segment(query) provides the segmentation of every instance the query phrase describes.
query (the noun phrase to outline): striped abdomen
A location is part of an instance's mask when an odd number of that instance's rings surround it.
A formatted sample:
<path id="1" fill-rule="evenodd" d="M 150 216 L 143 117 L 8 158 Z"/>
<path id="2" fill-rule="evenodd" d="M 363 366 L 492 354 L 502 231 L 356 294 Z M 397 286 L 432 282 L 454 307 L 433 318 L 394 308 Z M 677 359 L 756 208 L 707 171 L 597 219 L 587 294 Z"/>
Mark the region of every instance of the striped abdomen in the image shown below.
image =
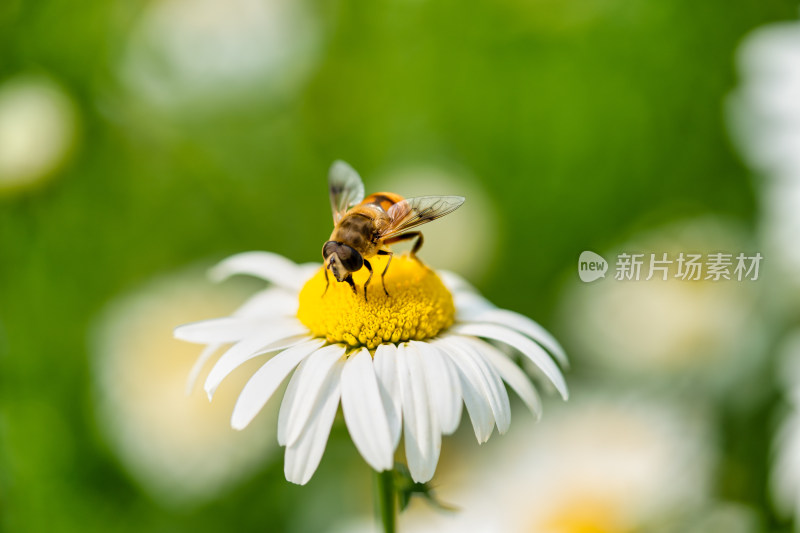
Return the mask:
<path id="1" fill-rule="evenodd" d="M 378 192 L 370 195 L 363 200 L 360 205 L 366 205 L 373 204 L 381 207 L 384 211 L 388 211 L 391 206 L 403 200 L 404 198 L 396 193 L 386 192 Z"/>

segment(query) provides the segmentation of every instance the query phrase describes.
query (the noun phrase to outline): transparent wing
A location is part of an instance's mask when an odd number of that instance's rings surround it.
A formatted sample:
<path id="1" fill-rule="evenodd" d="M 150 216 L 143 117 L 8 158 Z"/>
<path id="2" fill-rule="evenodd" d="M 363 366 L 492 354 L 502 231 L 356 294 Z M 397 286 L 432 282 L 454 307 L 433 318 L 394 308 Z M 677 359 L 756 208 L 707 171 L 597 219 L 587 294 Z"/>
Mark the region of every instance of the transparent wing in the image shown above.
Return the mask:
<path id="1" fill-rule="evenodd" d="M 337 160 L 332 165 L 330 169 L 328 178 L 329 186 L 329 192 L 334 222 L 338 223 L 349 208 L 361 202 L 364 197 L 364 185 L 358 173 L 349 165 L 343 161 Z"/>
<path id="2" fill-rule="evenodd" d="M 380 238 L 389 238 L 400 234 L 408 230 L 451 213 L 463 204 L 466 198 L 459 196 L 426 196 L 406 199 L 391 206 L 387 213 L 392 220 L 380 234 Z"/>

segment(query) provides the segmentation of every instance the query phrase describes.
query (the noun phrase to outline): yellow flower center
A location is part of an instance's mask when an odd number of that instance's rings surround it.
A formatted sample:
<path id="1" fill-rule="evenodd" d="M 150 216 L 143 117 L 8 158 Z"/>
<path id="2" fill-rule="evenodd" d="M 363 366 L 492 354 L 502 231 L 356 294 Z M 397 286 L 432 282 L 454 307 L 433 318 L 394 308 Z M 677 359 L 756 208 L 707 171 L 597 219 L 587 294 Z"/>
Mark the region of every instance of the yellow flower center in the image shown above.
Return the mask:
<path id="1" fill-rule="evenodd" d="M 556 506 L 553 514 L 548 518 L 538 517 L 535 524 L 529 530 L 533 532 L 564 533 L 622 533 L 629 532 L 630 528 L 625 526 L 621 514 L 618 502 L 612 501 L 612 499 L 589 495 L 582 495 L 576 494 L 570 502 L 562 502 L 561 506 Z"/>
<path id="2" fill-rule="evenodd" d="M 381 274 L 388 260 L 387 256 L 376 256 L 369 259 L 375 273 L 367 289 L 366 301 L 363 286 L 370 274 L 365 267 L 352 275 L 357 289 L 355 295 L 347 282 L 338 282 L 328 271 L 329 286 L 325 292 L 326 284 L 323 267 L 306 284 L 299 293 L 298 319 L 316 336 L 326 338 L 328 342 L 343 342 L 353 346 L 365 346 L 372 350 L 382 343 L 425 339 L 433 337 L 453 323 L 455 312 L 452 296 L 435 272 L 407 255 L 394 257 L 385 277 L 385 286 L 390 296 L 385 295 L 381 281 Z"/>

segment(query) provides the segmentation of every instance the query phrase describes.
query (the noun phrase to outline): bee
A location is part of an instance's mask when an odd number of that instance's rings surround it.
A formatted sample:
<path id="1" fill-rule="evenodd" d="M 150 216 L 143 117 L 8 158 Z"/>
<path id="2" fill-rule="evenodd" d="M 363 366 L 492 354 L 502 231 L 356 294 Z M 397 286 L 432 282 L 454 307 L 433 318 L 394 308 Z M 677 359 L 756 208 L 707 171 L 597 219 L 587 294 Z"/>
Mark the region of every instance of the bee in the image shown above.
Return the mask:
<path id="1" fill-rule="evenodd" d="M 384 293 L 389 296 L 385 283 L 385 276 L 391 263 L 393 253 L 387 246 L 400 242 L 415 239 L 410 255 L 419 262 L 416 255 L 423 243 L 422 232 L 409 230 L 449 214 L 462 205 L 466 198 L 459 196 L 425 196 L 405 199 L 398 194 L 387 192 L 374 193 L 364 199 L 364 186 L 359 174 L 344 161 L 334 161 L 328 175 L 330 200 L 333 214 L 334 228 L 329 240 L 323 245 L 322 254 L 324 259 L 326 286 L 323 296 L 327 291 L 330 281 L 328 277 L 329 269 L 338 282 L 348 282 L 354 293 L 358 294 L 351 275 L 365 266 L 370 274 L 364 285 L 364 296 L 367 300 L 367 288 L 374 274 L 369 258 L 378 255 L 388 255 L 389 259 L 381 275 Z"/>

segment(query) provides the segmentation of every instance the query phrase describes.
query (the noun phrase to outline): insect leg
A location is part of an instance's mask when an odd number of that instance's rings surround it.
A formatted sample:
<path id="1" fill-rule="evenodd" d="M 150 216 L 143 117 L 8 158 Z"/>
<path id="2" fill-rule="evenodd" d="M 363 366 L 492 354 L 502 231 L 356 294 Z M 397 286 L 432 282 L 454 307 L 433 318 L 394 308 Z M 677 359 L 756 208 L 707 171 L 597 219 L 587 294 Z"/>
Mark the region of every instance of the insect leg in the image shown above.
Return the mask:
<path id="1" fill-rule="evenodd" d="M 354 294 L 357 294 L 357 291 L 354 282 L 352 278 L 352 275 L 350 275 L 343 281 L 346 281 L 350 286 L 353 291 Z"/>
<path id="2" fill-rule="evenodd" d="M 416 259 L 417 259 L 416 254 L 419 250 L 421 247 L 423 243 L 423 236 L 421 232 L 415 232 L 417 237 L 417 239 L 412 248 L 411 252 L 411 256 Z"/>
<path id="3" fill-rule="evenodd" d="M 371 265 L 368 260 L 363 260 L 364 265 L 368 270 L 370 274 L 364 285 L 364 296 L 366 302 L 367 300 L 367 287 L 374 273 Z"/>
<path id="4" fill-rule="evenodd" d="M 327 291 L 330 284 L 330 280 L 329 280 L 327 268 L 324 268 L 324 276 L 326 281 L 326 285 L 321 297 L 324 297 Z"/>
<path id="5" fill-rule="evenodd" d="M 385 286 L 385 276 L 390 264 L 394 254 L 391 251 L 379 250 L 376 255 L 388 255 L 389 257 L 386 266 L 383 271 L 381 277 L 382 278 L 383 290 L 388 298 L 389 294 Z"/>
<path id="6" fill-rule="evenodd" d="M 412 248 L 411 253 L 412 258 L 416 259 L 417 261 L 421 263 L 416 255 L 423 243 L 423 237 L 421 232 L 415 231 L 396 236 L 385 240 L 384 243 L 388 245 L 412 239 L 417 237 L 417 239 Z"/>

